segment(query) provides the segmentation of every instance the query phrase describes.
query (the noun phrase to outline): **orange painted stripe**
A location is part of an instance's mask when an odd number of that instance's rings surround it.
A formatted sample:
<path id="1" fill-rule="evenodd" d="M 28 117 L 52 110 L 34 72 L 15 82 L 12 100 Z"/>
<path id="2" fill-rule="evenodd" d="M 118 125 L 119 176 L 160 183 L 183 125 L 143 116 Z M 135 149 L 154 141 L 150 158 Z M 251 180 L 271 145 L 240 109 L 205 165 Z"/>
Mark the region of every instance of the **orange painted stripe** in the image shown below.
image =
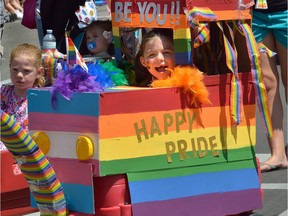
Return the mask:
<path id="1" fill-rule="evenodd" d="M 173 118 L 173 122 L 169 128 L 167 125 L 167 131 L 171 132 L 176 130 L 176 123 L 175 112 L 184 112 L 187 118 L 189 112 L 191 117 L 195 112 L 197 117 L 199 115 L 198 121 L 195 120 L 192 124 L 192 130 L 199 128 L 219 127 L 220 124 L 223 127 L 233 127 L 233 122 L 230 117 L 230 109 L 229 105 L 224 107 L 207 107 L 203 109 L 193 109 L 192 111 L 188 109 L 181 110 L 181 109 L 165 111 L 136 113 L 126 114 L 108 115 L 100 116 L 100 120 L 99 133 L 100 139 L 103 139 L 119 137 L 127 137 L 135 135 L 135 131 L 134 124 L 137 123 L 138 127 L 142 127 L 141 120 L 145 120 L 147 131 L 151 131 L 151 118 L 153 117 L 156 121 L 162 133 L 164 131 L 164 114 L 170 114 Z M 247 125 L 251 126 L 256 125 L 255 118 L 255 105 L 245 105 L 244 108 L 244 116 L 240 125 L 238 126 L 243 126 Z M 189 122 L 187 121 L 182 124 L 179 127 L 180 130 L 189 130 Z"/>
<path id="2" fill-rule="evenodd" d="M 251 19 L 251 10 L 240 10 L 242 11 L 234 10 L 220 10 L 218 11 L 213 11 L 216 16 L 217 16 L 218 20 L 238 20 Z"/>

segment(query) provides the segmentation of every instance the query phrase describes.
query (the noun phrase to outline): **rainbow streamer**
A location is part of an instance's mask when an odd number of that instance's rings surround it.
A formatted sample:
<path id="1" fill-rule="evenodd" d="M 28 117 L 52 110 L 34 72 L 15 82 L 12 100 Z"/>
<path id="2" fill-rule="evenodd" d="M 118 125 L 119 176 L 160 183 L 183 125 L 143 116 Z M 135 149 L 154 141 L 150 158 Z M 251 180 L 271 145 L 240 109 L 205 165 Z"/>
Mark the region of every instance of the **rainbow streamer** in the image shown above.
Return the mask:
<path id="1" fill-rule="evenodd" d="M 266 52 L 270 58 L 271 57 L 272 57 L 276 55 L 278 53 L 276 53 L 272 51 L 268 48 L 262 43 L 258 43 L 258 46 L 259 52 Z"/>
<path id="2" fill-rule="evenodd" d="M 217 20 L 217 16 L 208 8 L 204 7 L 193 7 L 193 9 L 189 11 L 186 8 L 184 11 L 188 19 L 190 27 L 193 28 L 195 28 L 199 26 L 199 19 L 201 18 L 204 20 L 209 21 L 213 21 Z"/>
<path id="3" fill-rule="evenodd" d="M 258 108 L 260 113 L 265 132 L 268 137 L 272 137 L 273 135 L 273 130 L 271 120 L 270 111 L 268 106 L 267 95 L 266 89 L 263 81 L 263 77 L 260 64 L 259 55 L 257 44 L 250 27 L 247 23 L 244 23 L 238 22 L 239 27 L 243 32 L 245 36 L 246 40 L 247 50 L 248 48 L 249 57 L 251 61 L 251 68 L 253 76 L 253 80 L 255 88 Z"/>
<path id="4" fill-rule="evenodd" d="M 201 24 L 200 22 L 198 29 L 198 34 L 196 38 L 194 40 L 194 48 L 197 48 L 203 44 L 209 42 L 210 40 L 210 30 L 208 28 L 208 24 Z"/>
<path id="5" fill-rule="evenodd" d="M 62 187 L 59 181 L 56 176 L 54 171 L 49 162 L 45 156 L 25 130 L 21 128 L 19 124 L 11 117 L 6 113 L 1 110 L 1 139 L 10 152 L 11 152 L 19 165 L 23 174 L 27 181 L 30 189 L 37 203 L 41 216 L 46 215 L 66 215 L 66 203 Z"/>
<path id="6" fill-rule="evenodd" d="M 76 64 L 80 66 L 86 71 L 88 72 L 88 68 L 82 57 L 79 52 L 71 38 L 66 35 L 66 40 L 67 54 L 67 58 L 68 64 L 74 66 Z"/>
<path id="7" fill-rule="evenodd" d="M 195 37 L 194 42 L 194 48 L 197 48 L 203 44 L 210 41 L 210 31 L 208 28 L 208 24 L 203 24 L 199 22 L 200 19 L 208 21 L 212 21 L 217 20 L 217 16 L 208 8 L 193 7 L 193 9 L 189 11 L 185 9 L 184 12 L 188 18 L 189 26 L 194 29 L 197 28 L 198 35 Z"/>
<path id="8" fill-rule="evenodd" d="M 256 0 L 255 8 L 258 9 L 268 9 L 268 7 L 267 0 Z"/>
<path id="9" fill-rule="evenodd" d="M 236 48 L 231 45 L 227 37 L 225 36 L 224 31 L 222 26 L 222 22 L 217 22 L 218 27 L 219 27 L 223 34 L 224 43 L 226 58 L 226 64 L 233 74 L 233 76 L 231 82 L 231 93 L 230 97 L 231 101 L 231 109 L 232 117 L 234 121 L 234 124 L 237 125 L 241 122 L 241 118 L 242 108 L 241 110 L 242 104 L 241 85 L 238 74 L 238 70 L 237 59 L 238 57 Z M 234 38 L 232 29 L 227 25 L 228 29 L 234 45 Z"/>

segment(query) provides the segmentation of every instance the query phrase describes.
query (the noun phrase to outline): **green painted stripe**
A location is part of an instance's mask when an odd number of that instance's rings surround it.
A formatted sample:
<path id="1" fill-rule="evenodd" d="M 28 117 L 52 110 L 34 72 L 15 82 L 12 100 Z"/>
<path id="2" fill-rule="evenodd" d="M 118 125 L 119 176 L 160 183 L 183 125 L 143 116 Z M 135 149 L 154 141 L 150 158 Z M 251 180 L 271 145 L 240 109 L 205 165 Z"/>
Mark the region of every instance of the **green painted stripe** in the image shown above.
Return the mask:
<path id="1" fill-rule="evenodd" d="M 167 162 L 167 155 L 162 155 L 143 157 L 139 158 L 127 159 L 108 161 L 100 161 L 100 175 L 118 174 L 132 172 L 139 172 L 155 170 L 171 169 L 195 166 L 200 166 L 210 164 L 221 164 L 229 162 L 233 162 L 237 161 L 254 159 L 255 158 L 254 154 L 255 150 L 252 146 L 239 149 L 234 149 L 226 151 L 221 151 L 219 156 L 213 157 L 210 150 L 205 157 L 199 158 L 192 158 L 190 153 L 190 157 L 180 161 L 178 153 L 173 154 L 171 157 L 172 162 L 170 163 Z"/>
<path id="2" fill-rule="evenodd" d="M 180 168 L 167 170 L 158 170 L 154 171 L 140 172 L 135 175 L 129 175 L 129 182 L 142 180 L 159 179 L 184 176 L 203 173 L 219 172 L 231 170 L 250 169 L 256 168 L 256 165 L 255 160 L 251 159 L 247 160 L 227 163 L 212 164 L 199 166 Z M 213 179 L 210 180 L 213 181 Z"/>
<path id="3" fill-rule="evenodd" d="M 114 46 L 118 48 L 121 47 L 120 37 L 116 36 L 113 36 L 113 38 Z"/>
<path id="4" fill-rule="evenodd" d="M 189 40 L 185 39 L 175 39 L 174 42 L 174 48 L 176 53 L 181 52 L 187 52 L 191 51 L 191 44 Z"/>

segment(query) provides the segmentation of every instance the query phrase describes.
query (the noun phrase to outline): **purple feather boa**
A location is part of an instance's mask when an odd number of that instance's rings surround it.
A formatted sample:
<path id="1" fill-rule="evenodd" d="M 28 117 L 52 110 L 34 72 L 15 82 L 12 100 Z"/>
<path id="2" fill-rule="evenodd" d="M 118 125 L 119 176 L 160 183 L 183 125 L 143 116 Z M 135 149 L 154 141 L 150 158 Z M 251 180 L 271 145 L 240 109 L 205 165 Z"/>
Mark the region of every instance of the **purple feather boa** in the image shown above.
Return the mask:
<path id="1" fill-rule="evenodd" d="M 88 73 L 81 67 L 78 65 L 74 66 L 76 67 L 70 68 L 66 63 L 62 63 L 62 70 L 57 71 L 57 77 L 54 81 L 54 82 L 50 91 L 52 96 L 51 99 L 52 106 L 55 110 L 56 107 L 57 97 L 56 98 L 57 93 L 58 93 L 64 97 L 65 99 L 70 100 L 73 95 L 74 92 L 103 92 L 104 88 L 100 83 L 95 81 L 96 76 L 92 76 Z"/>

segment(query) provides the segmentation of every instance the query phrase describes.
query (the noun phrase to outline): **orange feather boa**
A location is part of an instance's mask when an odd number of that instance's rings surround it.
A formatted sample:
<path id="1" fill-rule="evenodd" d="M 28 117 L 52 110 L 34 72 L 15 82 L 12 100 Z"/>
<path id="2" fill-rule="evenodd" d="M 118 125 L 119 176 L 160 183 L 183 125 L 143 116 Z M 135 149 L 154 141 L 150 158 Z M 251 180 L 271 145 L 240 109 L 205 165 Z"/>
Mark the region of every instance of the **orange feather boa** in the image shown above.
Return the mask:
<path id="1" fill-rule="evenodd" d="M 203 72 L 199 71 L 196 67 L 186 66 L 178 66 L 173 70 L 171 70 L 171 76 L 168 78 L 164 80 L 154 80 L 151 84 L 152 87 L 178 87 L 183 89 L 185 94 L 186 94 L 190 97 L 191 103 L 192 104 L 196 106 L 199 106 L 199 104 L 211 104 L 210 100 L 209 99 L 209 93 L 203 81 L 204 77 Z"/>

